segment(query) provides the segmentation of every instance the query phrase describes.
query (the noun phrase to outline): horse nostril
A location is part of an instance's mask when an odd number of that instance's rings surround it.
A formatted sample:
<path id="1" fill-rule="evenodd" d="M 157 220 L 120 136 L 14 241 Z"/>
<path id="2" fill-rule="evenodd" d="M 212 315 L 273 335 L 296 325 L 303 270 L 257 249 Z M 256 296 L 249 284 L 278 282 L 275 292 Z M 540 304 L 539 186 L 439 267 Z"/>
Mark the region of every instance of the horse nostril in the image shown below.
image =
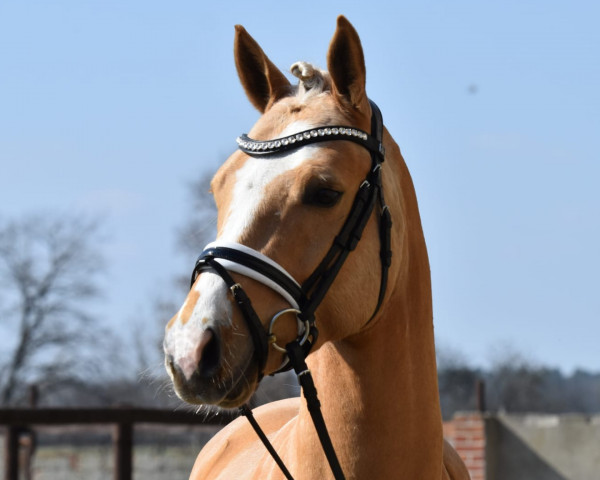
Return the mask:
<path id="1" fill-rule="evenodd" d="M 199 357 L 198 369 L 201 376 L 211 376 L 215 374 L 220 362 L 220 344 L 217 336 L 212 329 L 207 329 L 204 333 L 200 344 L 198 347 L 199 352 L 198 359 Z"/>
<path id="2" fill-rule="evenodd" d="M 220 342 L 214 330 L 210 329 L 206 329 L 201 334 L 196 344 L 196 347 L 182 354 L 175 354 L 167 353 L 165 356 L 165 365 L 167 370 L 173 378 L 183 381 L 191 381 L 194 377 L 211 378 L 216 374 L 220 365 Z"/>

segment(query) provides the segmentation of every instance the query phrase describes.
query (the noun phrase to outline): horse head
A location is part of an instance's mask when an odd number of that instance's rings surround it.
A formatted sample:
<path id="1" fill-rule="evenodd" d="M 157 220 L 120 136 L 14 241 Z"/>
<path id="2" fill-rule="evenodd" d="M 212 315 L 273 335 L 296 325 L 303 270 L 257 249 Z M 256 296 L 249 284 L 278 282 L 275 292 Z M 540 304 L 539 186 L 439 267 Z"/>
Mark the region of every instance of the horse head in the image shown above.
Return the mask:
<path id="1" fill-rule="evenodd" d="M 299 81 L 293 86 L 242 26 L 236 26 L 234 55 L 239 78 L 250 101 L 262 115 L 247 135 L 238 140 L 240 146 L 218 170 L 210 185 L 218 211 L 216 247 L 245 252 L 247 262 L 258 261 L 272 265 L 290 284 L 297 283 L 301 296 L 309 293 L 306 285 L 322 263 L 354 211 L 358 193 L 373 170 L 373 153 L 363 138 L 372 133 L 373 107 L 365 91 L 366 74 L 362 48 L 357 32 L 344 17 L 339 17 L 336 31 L 328 49 L 326 72 L 304 62 L 295 63 L 290 70 Z M 370 322 L 380 303 L 382 262 L 380 215 L 368 215 L 359 234 L 362 240 L 354 245 L 311 319 L 303 318 L 289 291 L 297 287 L 275 288 L 242 268 L 229 268 L 223 257 L 209 261 L 210 254 L 205 254 L 196 269 L 191 289 L 182 307 L 167 325 L 164 346 L 167 368 L 179 396 L 187 402 L 197 404 L 211 403 L 225 407 L 239 406 L 248 400 L 264 374 L 276 372 L 285 361 L 286 353 L 279 348 L 298 337 L 311 337 L 313 352 L 326 343 L 355 335 Z M 391 210 L 401 203 L 396 192 L 397 166 L 387 161 L 380 165 Z M 263 331 L 256 334 L 232 294 L 234 286 L 243 288 Z M 382 142 L 393 157 L 400 157 L 399 149 L 385 131 Z M 397 233 L 402 227 L 400 212 L 393 211 L 395 226 L 392 241 L 397 242 Z M 256 335 L 268 340 L 264 356 L 260 351 Z M 319 335 L 308 333 L 312 324 L 318 325 Z M 344 126 L 339 131 L 331 132 L 331 126 Z M 392 266 L 391 275 L 395 275 L 398 267 Z"/>

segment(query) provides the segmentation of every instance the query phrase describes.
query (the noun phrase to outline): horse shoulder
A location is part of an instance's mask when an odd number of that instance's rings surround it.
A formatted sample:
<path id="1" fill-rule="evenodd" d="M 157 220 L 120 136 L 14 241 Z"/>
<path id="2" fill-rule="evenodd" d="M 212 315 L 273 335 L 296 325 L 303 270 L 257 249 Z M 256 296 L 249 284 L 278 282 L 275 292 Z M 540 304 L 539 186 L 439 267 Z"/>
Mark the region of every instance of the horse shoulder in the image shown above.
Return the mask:
<path id="1" fill-rule="evenodd" d="M 452 446 L 444 439 L 443 457 L 444 471 L 443 480 L 469 480 L 470 476 L 468 471 L 461 458 Z"/>
<path id="2" fill-rule="evenodd" d="M 239 417 L 220 430 L 203 448 L 199 454 L 190 475 L 190 480 L 216 480 L 236 478 L 241 479 L 266 478 L 265 473 L 257 470 L 264 462 L 256 461 L 269 454 L 245 417 Z M 293 419 L 297 416 L 300 403 L 298 398 L 292 398 L 270 403 L 253 410 L 254 415 L 261 428 L 270 439 L 275 447 L 286 439 L 285 431 L 280 431 L 284 427 L 290 427 Z M 271 461 L 265 463 L 271 466 Z"/>

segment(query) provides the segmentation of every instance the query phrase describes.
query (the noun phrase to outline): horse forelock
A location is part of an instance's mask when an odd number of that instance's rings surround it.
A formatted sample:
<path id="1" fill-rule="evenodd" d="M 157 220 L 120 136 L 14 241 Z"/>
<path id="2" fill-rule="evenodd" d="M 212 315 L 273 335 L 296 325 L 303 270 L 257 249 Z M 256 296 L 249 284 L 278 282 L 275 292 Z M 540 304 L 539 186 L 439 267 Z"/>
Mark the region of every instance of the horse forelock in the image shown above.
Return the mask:
<path id="1" fill-rule="evenodd" d="M 299 79 L 296 94 L 296 98 L 299 100 L 303 100 L 309 97 L 331 90 L 331 84 L 329 74 L 325 71 L 316 67 L 308 62 L 300 61 L 293 64 L 290 68 L 290 72 Z"/>

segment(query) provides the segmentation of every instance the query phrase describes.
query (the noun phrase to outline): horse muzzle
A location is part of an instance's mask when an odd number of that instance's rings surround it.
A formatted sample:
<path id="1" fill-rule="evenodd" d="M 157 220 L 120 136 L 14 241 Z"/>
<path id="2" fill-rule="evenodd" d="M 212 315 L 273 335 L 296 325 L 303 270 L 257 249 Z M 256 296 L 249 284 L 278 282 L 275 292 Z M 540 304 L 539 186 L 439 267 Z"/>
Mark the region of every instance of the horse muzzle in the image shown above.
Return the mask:
<path id="1" fill-rule="evenodd" d="M 211 404 L 223 407 L 230 407 L 237 406 L 247 399 L 254 391 L 257 381 L 257 374 L 255 366 L 250 353 L 247 359 L 236 365 L 225 359 L 222 335 L 218 329 L 209 327 L 203 331 L 194 345 L 184 349 L 171 348 L 168 336 L 164 343 L 166 369 L 172 380 L 176 394 L 185 402 L 193 404 Z"/>

